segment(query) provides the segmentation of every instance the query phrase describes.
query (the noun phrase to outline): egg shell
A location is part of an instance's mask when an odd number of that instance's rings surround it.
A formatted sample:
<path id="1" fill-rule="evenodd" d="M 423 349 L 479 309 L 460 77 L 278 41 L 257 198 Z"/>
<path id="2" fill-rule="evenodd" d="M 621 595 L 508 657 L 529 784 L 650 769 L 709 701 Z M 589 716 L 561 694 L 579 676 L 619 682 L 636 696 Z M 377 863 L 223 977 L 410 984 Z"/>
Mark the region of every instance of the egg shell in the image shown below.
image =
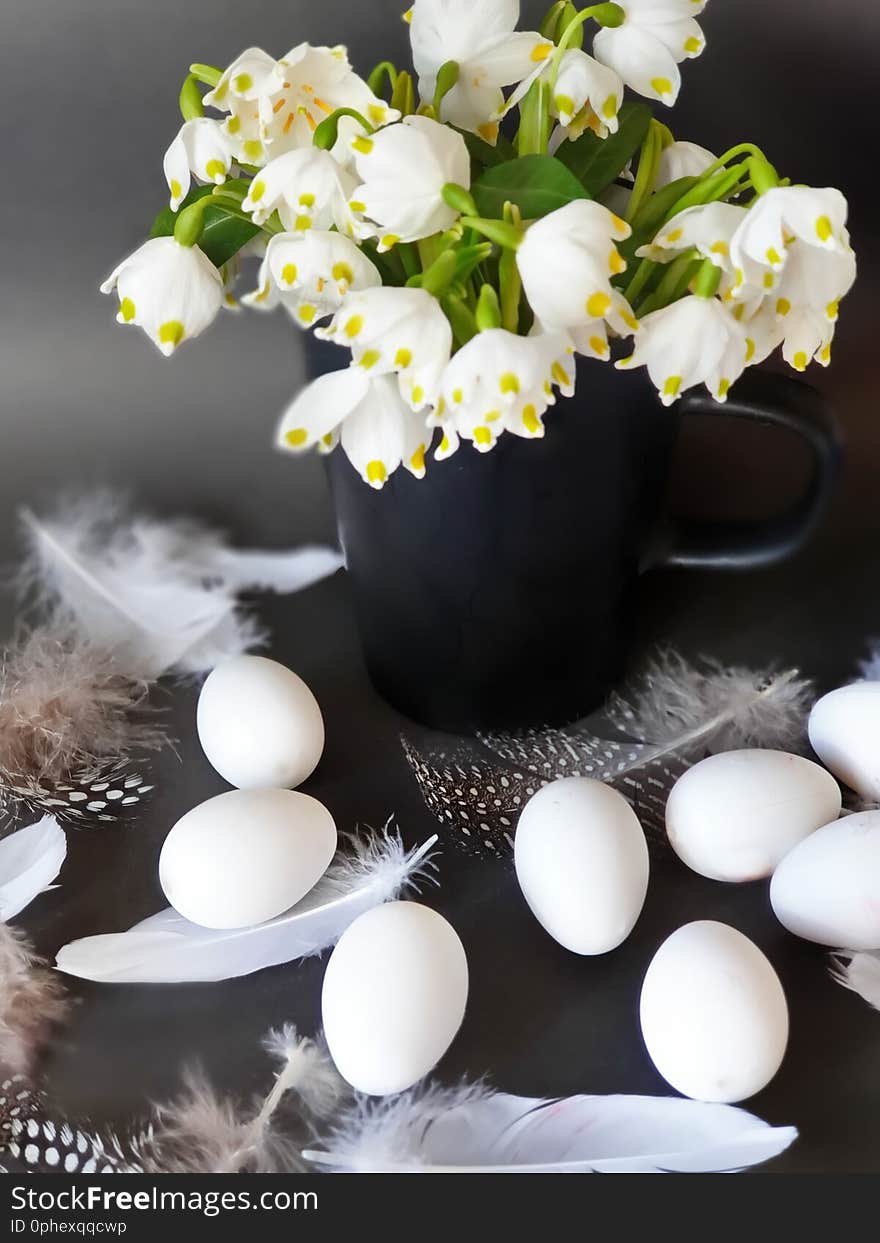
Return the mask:
<path id="1" fill-rule="evenodd" d="M 779 921 L 796 936 L 829 947 L 854 950 L 880 950 L 880 811 L 869 811 L 847 816 L 822 828 L 804 841 L 784 859 L 774 874 L 770 888 L 771 905 Z"/>
<path id="2" fill-rule="evenodd" d="M 468 967 L 464 948 L 454 929 L 443 917 L 427 907 L 411 902 L 391 902 L 362 914 L 342 935 L 328 962 L 323 985 L 322 1002 L 324 1032 L 333 1061 L 346 1081 L 362 1093 L 379 1096 L 405 1091 L 429 1073 L 446 1052 L 463 1021 L 468 993 Z"/>
<path id="3" fill-rule="evenodd" d="M 519 819 L 514 842 L 515 871 L 526 902 L 540 924 L 560 945 L 579 955 L 600 955 L 615 949 L 629 936 L 643 908 L 649 880 L 649 857 L 645 835 L 631 807 L 619 793 L 603 783 L 586 778 L 566 778 L 547 784 L 528 801 Z"/>
<path id="4" fill-rule="evenodd" d="M 641 993 L 640 1014 L 643 1039 L 656 1069 L 673 1088 L 690 1098 L 717 1103 L 733 1103 L 747 1099 L 765 1087 L 778 1071 L 785 1053 L 789 1028 L 788 1008 L 782 985 L 770 962 L 755 944 L 732 927 L 713 921 L 698 921 L 678 929 L 659 948 L 646 973 Z"/>
<path id="5" fill-rule="evenodd" d="M 812 747 L 823 763 L 846 785 L 871 801 L 880 801 L 880 682 L 862 682 L 843 687 L 824 696 L 814 705 L 809 722 L 809 738 Z"/>
<path id="6" fill-rule="evenodd" d="M 324 723 L 318 703 L 308 686 L 296 673 L 276 662 L 262 657 L 245 655 L 230 659 L 217 666 L 206 679 L 198 701 L 197 728 L 201 745 L 210 763 L 229 784 L 240 789 L 296 788 L 312 774 L 322 755 L 325 738 Z"/>
<path id="7" fill-rule="evenodd" d="M 803 839 L 840 814 L 842 793 L 835 779 L 817 764 L 800 756 L 772 750 L 743 750 L 716 754 L 694 765 L 676 782 L 667 801 L 666 826 L 670 844 L 681 860 L 692 870 L 710 879 L 729 882 L 746 882 L 769 877 L 782 859 Z"/>
<path id="8" fill-rule="evenodd" d="M 287 790 L 263 790 L 255 791 L 231 791 L 208 800 L 187 813 L 169 832 L 159 858 L 159 880 L 169 902 L 186 920 L 211 929 L 233 929 L 256 925 L 279 915 L 293 906 L 312 889 L 326 870 L 337 848 L 337 831 L 332 815 L 321 803 L 307 795 Z"/>

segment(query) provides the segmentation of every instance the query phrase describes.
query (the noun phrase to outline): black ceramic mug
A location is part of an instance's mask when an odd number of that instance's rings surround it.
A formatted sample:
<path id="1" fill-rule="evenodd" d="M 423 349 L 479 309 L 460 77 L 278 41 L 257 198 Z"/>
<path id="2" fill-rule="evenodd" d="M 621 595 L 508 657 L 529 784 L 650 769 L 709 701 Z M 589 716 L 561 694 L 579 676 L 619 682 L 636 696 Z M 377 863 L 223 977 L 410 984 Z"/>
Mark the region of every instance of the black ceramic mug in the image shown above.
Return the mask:
<path id="1" fill-rule="evenodd" d="M 783 560 L 805 540 L 820 516 L 838 471 L 839 451 L 830 414 L 815 389 L 785 376 L 754 371 L 742 379 L 722 408 L 701 390 L 664 409 L 644 372 L 619 372 L 605 364 L 579 360 L 576 395 L 548 411 L 544 439 L 528 441 L 505 434 L 491 453 L 479 454 L 467 442 L 445 463 L 429 461 L 427 477 L 420 482 L 400 468 L 380 492 L 365 485 L 340 450 L 327 459 L 340 534 L 368 669 L 378 691 L 404 714 L 430 727 L 455 732 L 563 724 L 597 709 L 624 669 L 639 573 L 657 564 L 739 570 Z M 814 465 L 807 492 L 787 516 L 756 525 L 671 523 L 663 516 L 666 485 L 682 418 L 694 415 L 743 419 L 785 427 L 807 439 Z M 311 363 L 328 361 L 322 351 Z"/>

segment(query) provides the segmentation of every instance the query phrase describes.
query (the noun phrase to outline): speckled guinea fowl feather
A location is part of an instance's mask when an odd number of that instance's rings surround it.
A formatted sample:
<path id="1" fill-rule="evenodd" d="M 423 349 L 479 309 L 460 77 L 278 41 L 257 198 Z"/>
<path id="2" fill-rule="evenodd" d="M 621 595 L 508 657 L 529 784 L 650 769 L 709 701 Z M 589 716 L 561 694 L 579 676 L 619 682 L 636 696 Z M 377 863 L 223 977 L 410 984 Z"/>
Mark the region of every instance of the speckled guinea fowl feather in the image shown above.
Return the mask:
<path id="1" fill-rule="evenodd" d="M 77 773 L 57 782 L 9 774 L 7 784 L 0 785 L 0 808 L 19 814 L 23 812 L 50 814 L 67 827 L 82 828 L 95 823 L 117 823 L 134 819 L 142 808 L 143 803 L 154 790 L 154 786 L 146 783 L 144 776 L 126 763 L 111 760 L 104 766 L 99 765 L 91 771 Z"/>
<path id="2" fill-rule="evenodd" d="M 520 810 L 543 782 L 512 768 L 507 770 L 477 745 L 464 743 L 448 745 L 448 741 L 433 741 L 426 736 L 401 735 L 401 745 L 427 807 L 444 828 L 451 830 L 453 843 L 465 853 L 473 855 L 504 855 L 511 850 L 516 823 Z"/>
<path id="3" fill-rule="evenodd" d="M 628 734 L 627 740 L 599 737 L 593 725 L 583 721 L 563 729 L 532 730 L 520 734 L 484 733 L 471 742 L 411 731 L 403 741 L 405 753 L 429 809 L 452 833 L 457 845 L 473 854 L 501 854 L 510 848 L 520 808 L 539 787 L 558 778 L 581 776 L 603 781 L 619 790 L 636 810 L 654 852 L 669 850 L 665 832 L 665 807 L 670 789 L 688 767 L 710 751 L 755 746 L 791 749 L 801 744 L 812 688 L 793 671 L 778 673 L 723 667 L 709 660 L 693 666 L 675 653 L 664 652 L 644 670 L 629 697 L 614 694 L 604 714 L 612 732 Z M 505 791 L 499 807 L 496 795 Z"/>
<path id="4" fill-rule="evenodd" d="M 54 1117 L 43 1095 L 22 1076 L 14 1076 L 0 1083 L 0 1165 L 9 1173 L 43 1174 L 48 1173 L 89 1174 L 144 1173 L 143 1149 L 152 1141 L 150 1129 L 126 1141 L 112 1133 L 103 1134 Z"/>

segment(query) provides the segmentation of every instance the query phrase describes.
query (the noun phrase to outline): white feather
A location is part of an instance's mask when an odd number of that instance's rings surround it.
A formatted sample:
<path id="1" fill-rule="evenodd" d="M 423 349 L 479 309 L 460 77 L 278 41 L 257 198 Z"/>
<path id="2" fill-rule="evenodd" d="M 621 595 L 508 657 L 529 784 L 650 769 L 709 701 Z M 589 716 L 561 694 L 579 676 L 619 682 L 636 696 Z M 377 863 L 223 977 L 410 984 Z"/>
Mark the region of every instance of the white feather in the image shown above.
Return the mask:
<path id="1" fill-rule="evenodd" d="M 66 835 L 52 816 L 45 816 L 37 823 L 19 830 L 0 841 L 0 922 L 7 922 L 25 909 L 36 896 L 50 886 L 59 874 L 67 853 Z"/>
<path id="2" fill-rule="evenodd" d="M 431 865 L 428 855 L 437 840 L 436 836 L 416 851 L 406 852 L 398 836 L 385 832 L 363 843 L 356 841 L 353 854 L 338 857 L 312 891 L 286 914 L 256 927 L 227 931 L 207 930 L 187 921 L 170 907 L 123 933 L 89 937 L 63 946 L 55 963 L 66 974 L 101 982 L 138 983 L 217 981 L 247 975 L 265 968 L 312 956 L 335 944 L 347 927 L 363 912 L 396 897 L 413 886 Z"/>
<path id="3" fill-rule="evenodd" d="M 21 515 L 31 551 L 24 578 L 53 616 L 67 621 L 81 637 L 113 654 L 122 673 L 149 681 L 166 673 L 199 674 L 213 667 L 219 660 L 247 651 L 263 639 L 255 622 L 239 610 L 238 594 L 251 590 L 298 591 L 335 572 L 342 564 L 341 555 L 329 549 L 310 547 L 287 553 L 240 552 L 230 549 L 219 535 L 187 520 L 161 522 L 128 515 L 119 498 L 99 495 L 63 509 L 50 520 L 41 520 L 28 510 Z"/>
<path id="4" fill-rule="evenodd" d="M 793 1127 L 774 1128 L 740 1108 L 681 1099 L 628 1096 L 579 1096 L 553 1101 L 530 1099 L 495 1093 L 480 1085 L 449 1089 L 430 1086 L 384 1100 L 360 1098 L 318 1149 L 302 1153 L 309 1162 L 341 1172 L 485 1173 L 540 1173 L 731 1172 L 762 1163 L 786 1150 L 798 1135 Z"/>
<path id="5" fill-rule="evenodd" d="M 841 984 L 860 996 L 872 1007 L 880 1012 L 880 952 L 863 952 L 842 951 L 832 956 L 832 976 Z"/>

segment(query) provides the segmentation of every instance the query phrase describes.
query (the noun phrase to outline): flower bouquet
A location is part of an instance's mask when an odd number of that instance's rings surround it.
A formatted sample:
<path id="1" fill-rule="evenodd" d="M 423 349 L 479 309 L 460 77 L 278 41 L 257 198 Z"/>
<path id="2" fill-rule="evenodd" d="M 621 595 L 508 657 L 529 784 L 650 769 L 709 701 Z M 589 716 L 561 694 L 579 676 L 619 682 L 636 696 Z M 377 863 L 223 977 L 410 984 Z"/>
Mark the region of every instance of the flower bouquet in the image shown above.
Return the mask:
<path id="1" fill-rule="evenodd" d="M 166 356 L 206 329 L 224 307 L 239 307 L 235 290 L 247 255 L 262 261 L 255 288 L 240 301 L 264 312 L 282 305 L 296 324 L 338 347 L 339 368 L 322 375 L 297 396 L 282 418 L 277 443 L 292 452 L 343 450 L 361 480 L 377 491 L 400 469 L 422 480 L 427 460 L 488 454 L 500 443 L 543 439 L 546 413 L 581 382 L 617 401 L 596 367 L 646 371 L 664 407 L 701 384 L 721 404 L 743 373 L 778 349 L 797 372 L 829 361 L 839 306 L 857 274 L 842 193 L 790 183 L 757 146 L 745 141 L 720 155 L 676 138 L 645 101 L 671 106 L 680 92 L 680 64 L 703 53 L 705 41 L 697 19 L 707 0 L 623 0 L 582 7 L 558 0 L 537 31 L 518 31 L 519 0 L 417 0 L 408 13 L 415 75 L 384 61 L 364 80 L 352 70 L 345 49 L 300 44 L 279 59 L 251 47 L 224 69 L 194 63 L 179 95 L 184 124 L 164 158 L 170 200 L 145 244 L 119 266 L 102 288 L 119 296 L 119 322 L 142 327 Z M 434 644 L 430 628 L 422 620 L 389 637 L 398 648 Z M 601 471 L 618 491 L 636 450 Z M 497 537 L 472 572 L 479 580 L 498 559 Z M 386 596 L 385 611 L 402 618 L 412 600 Z M 600 568 L 619 598 L 624 570 Z M 496 683 L 522 661 L 522 650 L 497 668 Z M 578 524 L 566 518 L 559 538 L 580 539 Z M 492 609 L 529 609 L 523 594 Z M 626 575 L 642 554 L 626 548 Z M 445 602 L 447 617 L 455 628 L 455 603 Z M 555 638 L 543 621 L 542 644 Z M 654 452 L 642 434 L 640 455 Z M 573 485 L 551 479 L 549 490 Z"/>

